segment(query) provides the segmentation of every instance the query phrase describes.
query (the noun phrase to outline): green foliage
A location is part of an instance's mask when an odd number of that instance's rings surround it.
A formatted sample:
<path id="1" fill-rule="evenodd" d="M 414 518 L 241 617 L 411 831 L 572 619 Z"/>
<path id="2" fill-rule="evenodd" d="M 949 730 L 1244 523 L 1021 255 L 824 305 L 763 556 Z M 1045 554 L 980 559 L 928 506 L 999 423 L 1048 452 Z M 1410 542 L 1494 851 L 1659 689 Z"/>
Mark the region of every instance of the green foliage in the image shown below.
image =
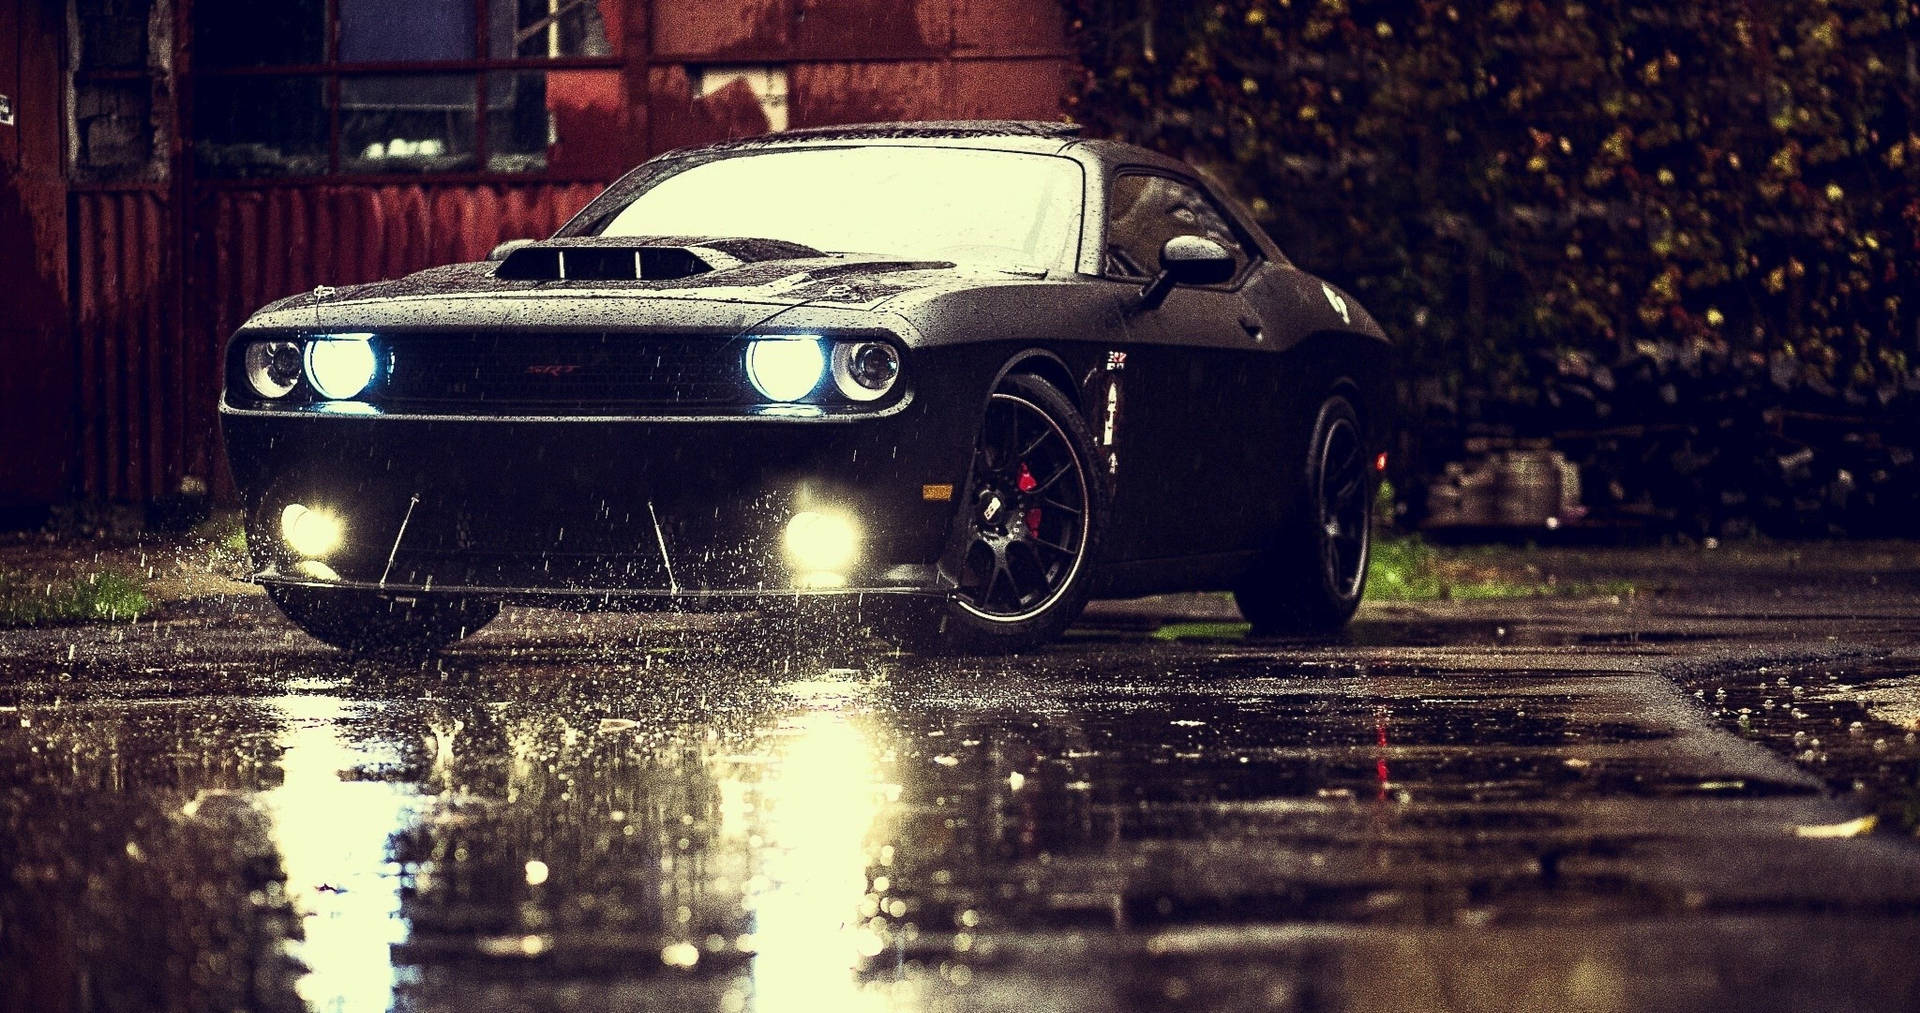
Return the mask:
<path id="1" fill-rule="evenodd" d="M 1295 260 L 1350 287 L 1400 340 L 1411 377 L 1518 383 L 1521 357 L 1535 350 L 1585 349 L 1607 357 L 1647 339 L 1785 357 L 1823 381 L 1867 384 L 1911 375 L 1920 335 L 1920 165 L 1920 82 L 1910 41 L 1920 29 L 1920 5 L 1910 0 L 1717 0 L 1681 4 L 1647 1 L 1243 0 L 1198 5 L 1170 0 L 1069 0 L 1084 74 L 1074 114 L 1097 129 L 1194 160 L 1232 183 Z"/>
<path id="2" fill-rule="evenodd" d="M 237 577 L 243 576 L 247 569 L 247 540 L 241 513 L 235 509 L 216 512 L 196 526 L 190 533 L 190 537 L 206 549 L 207 569 Z"/>
<path id="3" fill-rule="evenodd" d="M 1439 574 L 1433 550 L 1417 538 L 1377 538 L 1371 547 L 1366 592 L 1368 599 L 1390 601 L 1411 601 L 1434 600 L 1443 597 L 1446 587 Z"/>
<path id="4" fill-rule="evenodd" d="M 1251 629 L 1250 623 L 1208 622 L 1165 623 L 1152 633 L 1152 639 L 1168 641 L 1196 641 L 1245 639 Z"/>
<path id="5" fill-rule="evenodd" d="M 134 577 L 112 571 L 102 571 L 58 585 L 29 586 L 19 578 L 0 573 L 0 627 L 35 625 L 52 622 L 97 621 L 133 621 L 153 608 L 141 581 Z"/>
<path id="6" fill-rule="evenodd" d="M 1487 600 L 1552 596 L 1575 597 L 1634 594 L 1635 586 L 1628 581 L 1564 582 L 1543 576 L 1511 550 L 1495 548 L 1441 550 L 1415 537 L 1374 539 L 1370 555 L 1365 597 L 1372 601 Z"/>

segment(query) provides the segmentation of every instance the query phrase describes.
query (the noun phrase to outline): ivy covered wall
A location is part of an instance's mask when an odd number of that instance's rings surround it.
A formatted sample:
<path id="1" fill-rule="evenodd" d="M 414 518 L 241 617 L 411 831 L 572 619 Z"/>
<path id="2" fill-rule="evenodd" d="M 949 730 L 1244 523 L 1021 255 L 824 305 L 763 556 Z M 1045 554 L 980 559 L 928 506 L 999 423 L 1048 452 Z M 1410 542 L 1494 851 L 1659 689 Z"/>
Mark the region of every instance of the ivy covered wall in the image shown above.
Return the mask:
<path id="1" fill-rule="evenodd" d="M 1350 287 L 1400 340 L 1413 399 L 1456 398 L 1465 386 L 1526 399 L 1529 353 L 1578 351 L 1608 362 L 1647 342 L 1770 363 L 1826 385 L 1874 387 L 1911 379 L 1920 363 L 1920 5 L 1912 0 L 1533 0 L 1242 0 L 1199 4 L 1168 0 L 1068 0 L 1084 74 L 1073 114 L 1096 129 L 1205 164 L 1245 196 L 1293 259 Z"/>

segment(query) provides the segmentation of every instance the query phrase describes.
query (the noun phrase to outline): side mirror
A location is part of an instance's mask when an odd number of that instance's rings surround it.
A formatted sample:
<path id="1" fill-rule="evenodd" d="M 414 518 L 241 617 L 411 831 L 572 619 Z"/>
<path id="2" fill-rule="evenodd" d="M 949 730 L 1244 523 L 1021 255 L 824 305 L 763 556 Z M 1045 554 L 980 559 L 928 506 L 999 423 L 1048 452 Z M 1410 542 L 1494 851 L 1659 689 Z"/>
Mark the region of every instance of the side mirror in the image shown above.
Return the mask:
<path id="1" fill-rule="evenodd" d="M 1176 236 L 1167 241 L 1161 250 L 1161 270 L 1140 292 L 1142 308 L 1153 309 L 1162 304 L 1175 285 L 1208 285 L 1226 282 L 1235 274 L 1236 266 L 1233 256 L 1216 241 L 1196 236 Z"/>
<path id="2" fill-rule="evenodd" d="M 498 244 L 488 253 L 486 260 L 496 262 L 505 260 L 507 256 L 518 250 L 534 243 L 533 239 L 522 238 L 505 241 Z"/>

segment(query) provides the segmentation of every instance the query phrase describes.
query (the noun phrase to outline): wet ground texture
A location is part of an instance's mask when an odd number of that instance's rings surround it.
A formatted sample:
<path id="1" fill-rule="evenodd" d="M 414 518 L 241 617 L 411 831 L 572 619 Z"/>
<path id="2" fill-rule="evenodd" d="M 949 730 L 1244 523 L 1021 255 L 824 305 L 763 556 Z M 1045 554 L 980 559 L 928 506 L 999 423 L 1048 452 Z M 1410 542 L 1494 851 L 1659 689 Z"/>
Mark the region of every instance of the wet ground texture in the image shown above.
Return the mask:
<path id="1" fill-rule="evenodd" d="M 202 599 L 137 624 L 0 632 L 0 1009 L 953 1009 L 1920 1009 L 1920 745 L 1920 568 L 1892 563 L 1866 579 L 1855 571 L 1720 572 L 1634 597 L 1371 607 L 1341 642 L 1257 641 L 1199 621 L 1224 618 L 1217 600 L 1105 605 L 1064 644 L 1014 659 L 924 659 L 867 639 L 839 645 L 786 618 L 583 617 L 522 609 L 425 667 L 349 660 L 291 630 L 259 596 Z"/>

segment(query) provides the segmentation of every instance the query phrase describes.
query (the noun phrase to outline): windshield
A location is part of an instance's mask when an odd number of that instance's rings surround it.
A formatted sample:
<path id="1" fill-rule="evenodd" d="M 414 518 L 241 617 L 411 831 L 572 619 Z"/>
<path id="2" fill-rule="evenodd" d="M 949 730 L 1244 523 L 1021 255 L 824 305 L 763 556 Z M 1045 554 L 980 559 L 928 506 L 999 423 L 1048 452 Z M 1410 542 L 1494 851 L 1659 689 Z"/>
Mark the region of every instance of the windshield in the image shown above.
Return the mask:
<path id="1" fill-rule="evenodd" d="M 666 178 L 635 197 L 600 233 L 607 236 L 724 236 L 786 240 L 831 253 L 857 253 L 971 263 L 1009 270 L 1044 270 L 1058 266 L 1078 235 L 1082 202 L 1081 172 L 1074 160 L 1047 155 L 946 148 L 867 146 L 765 152 L 702 163 Z"/>

